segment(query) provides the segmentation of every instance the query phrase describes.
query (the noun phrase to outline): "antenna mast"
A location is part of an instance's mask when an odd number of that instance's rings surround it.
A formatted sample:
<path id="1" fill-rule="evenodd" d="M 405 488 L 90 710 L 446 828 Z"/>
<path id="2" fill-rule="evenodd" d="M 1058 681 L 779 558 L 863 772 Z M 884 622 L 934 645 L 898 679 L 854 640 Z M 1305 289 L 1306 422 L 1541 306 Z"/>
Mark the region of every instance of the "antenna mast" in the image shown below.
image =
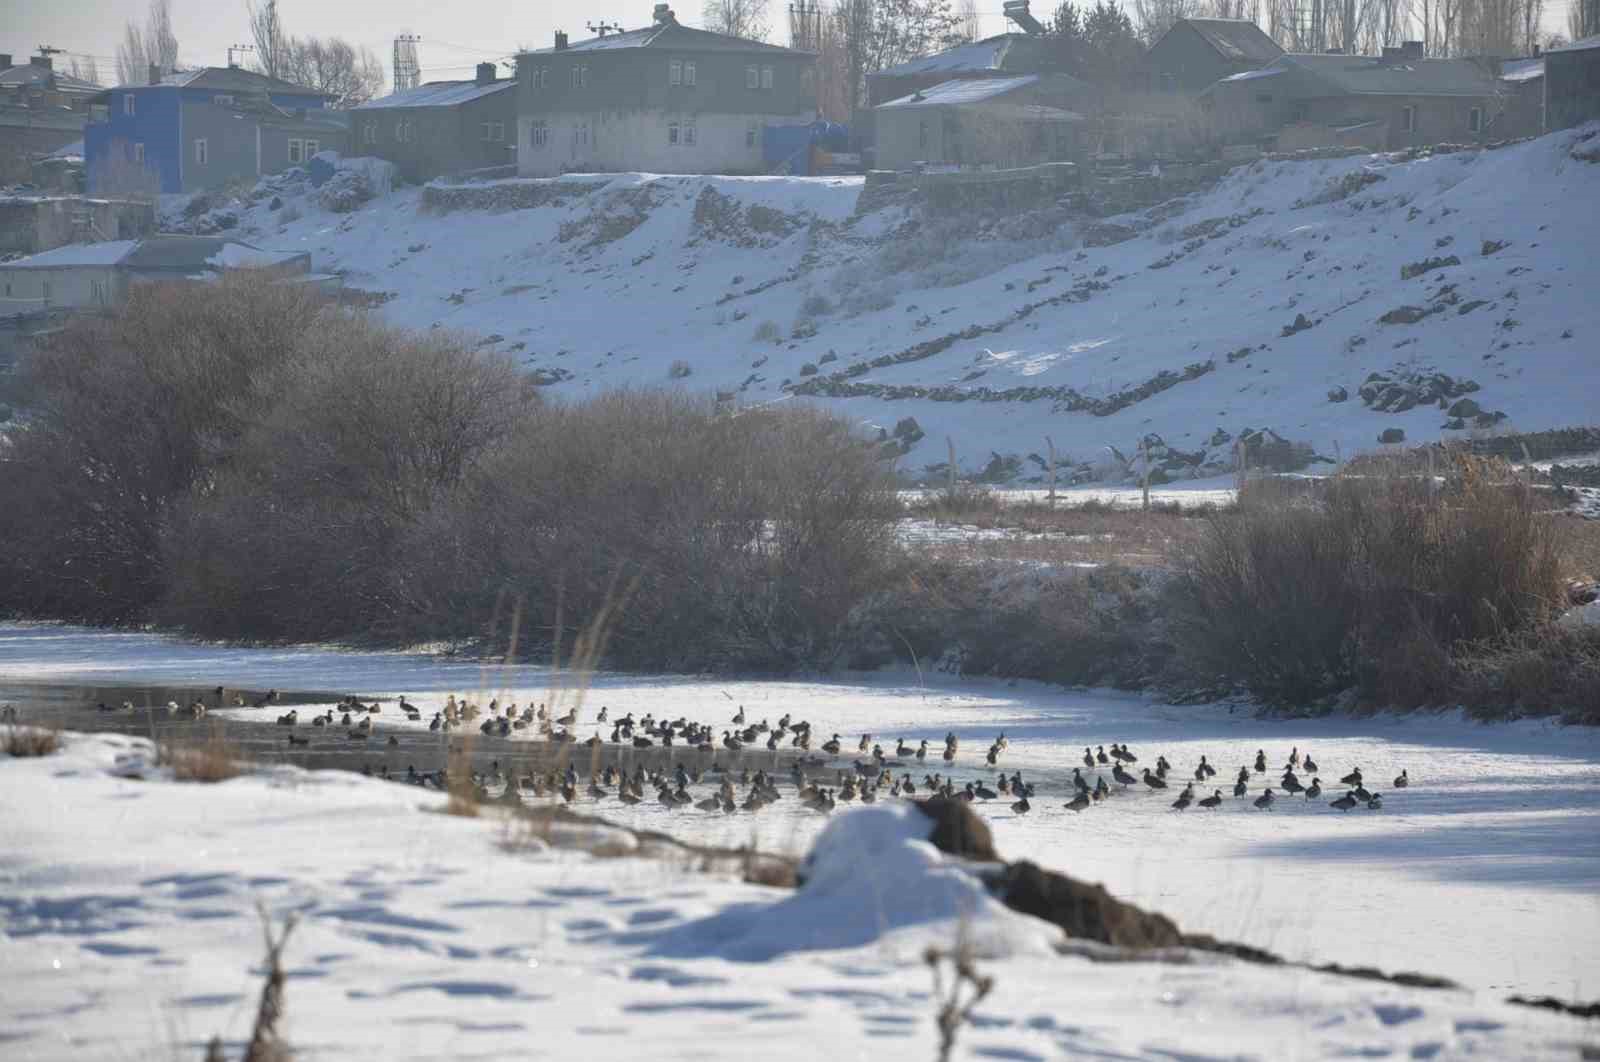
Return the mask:
<path id="1" fill-rule="evenodd" d="M 394 38 L 392 71 L 394 87 L 394 91 L 398 92 L 417 87 L 420 79 L 420 67 L 416 46 L 421 40 L 421 36 L 403 32 Z"/>

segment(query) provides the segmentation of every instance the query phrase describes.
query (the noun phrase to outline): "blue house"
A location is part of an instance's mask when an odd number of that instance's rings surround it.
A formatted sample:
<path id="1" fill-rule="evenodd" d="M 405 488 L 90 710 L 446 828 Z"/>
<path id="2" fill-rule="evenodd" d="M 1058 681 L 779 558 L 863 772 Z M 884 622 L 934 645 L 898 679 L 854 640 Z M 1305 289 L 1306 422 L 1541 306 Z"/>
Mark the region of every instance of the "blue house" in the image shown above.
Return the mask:
<path id="1" fill-rule="evenodd" d="M 324 109 L 330 97 L 320 92 L 238 67 L 210 67 L 155 77 L 150 84 L 117 86 L 99 93 L 92 101 L 105 107 L 105 117 L 84 127 L 84 149 L 89 188 L 94 194 L 175 193 L 193 192 L 280 171 L 305 162 L 320 149 L 344 150 L 348 137 L 348 116 Z"/>

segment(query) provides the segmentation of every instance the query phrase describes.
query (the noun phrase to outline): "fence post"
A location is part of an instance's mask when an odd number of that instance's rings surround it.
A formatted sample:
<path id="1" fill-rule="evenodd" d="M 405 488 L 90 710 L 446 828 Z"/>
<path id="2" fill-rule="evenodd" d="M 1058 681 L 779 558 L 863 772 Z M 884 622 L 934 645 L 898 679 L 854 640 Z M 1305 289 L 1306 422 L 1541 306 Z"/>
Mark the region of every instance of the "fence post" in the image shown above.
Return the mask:
<path id="1" fill-rule="evenodd" d="M 1242 436 L 1235 441 L 1236 485 L 1236 498 L 1242 498 L 1247 478 L 1247 453 Z"/>
<path id="2" fill-rule="evenodd" d="M 1047 447 L 1049 456 L 1048 470 L 1049 474 L 1049 490 L 1048 501 L 1049 507 L 1053 510 L 1056 500 L 1057 466 L 1057 455 L 1055 445 L 1050 437 L 1046 436 Z"/>
<path id="3" fill-rule="evenodd" d="M 956 498 L 957 484 L 957 475 L 956 454 L 952 437 L 947 436 L 948 467 L 947 488 L 949 499 L 953 505 Z"/>
<path id="4" fill-rule="evenodd" d="M 1140 446 L 1141 464 L 1142 508 L 1147 513 L 1150 507 L 1149 482 L 1149 455 L 1147 439 L 1141 438 Z"/>

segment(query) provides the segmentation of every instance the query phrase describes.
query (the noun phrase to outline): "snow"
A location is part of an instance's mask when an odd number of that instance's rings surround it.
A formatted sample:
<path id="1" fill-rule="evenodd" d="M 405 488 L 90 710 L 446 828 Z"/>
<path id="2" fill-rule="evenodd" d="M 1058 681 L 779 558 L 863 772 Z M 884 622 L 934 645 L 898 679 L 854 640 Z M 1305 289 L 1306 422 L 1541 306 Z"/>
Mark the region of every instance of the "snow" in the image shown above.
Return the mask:
<path id="1" fill-rule="evenodd" d="M 1401 427 L 1412 442 L 1452 436 L 1439 409 L 1425 405 L 1397 414 L 1367 409 L 1356 391 L 1371 372 L 1442 372 L 1480 384 L 1472 399 L 1507 418 L 1495 430 L 1537 430 L 1592 422 L 1591 382 L 1600 305 L 1589 296 L 1587 262 L 1600 237 L 1600 213 L 1569 208 L 1600 196 L 1600 168 L 1571 158 L 1578 129 L 1499 149 L 1408 159 L 1400 155 L 1243 165 L 1163 218 L 1119 217 L 1139 234 L 1113 246 L 1083 247 L 1074 223 L 1054 214 L 1010 236 L 909 227 L 903 206 L 856 212 L 860 178 L 735 178 L 647 175 L 577 175 L 560 201 L 518 211 L 420 210 L 421 190 L 403 188 L 348 215 L 328 215 L 312 199 L 287 197 L 302 216 L 286 223 L 263 203 L 243 212 L 240 239 L 311 253 L 319 268 L 342 273 L 347 287 L 394 293 L 378 312 L 393 324 L 502 337 L 492 345 L 531 370 L 562 371 L 550 393 L 574 398 L 617 385 L 669 385 L 668 366 L 681 359 L 692 372 L 679 386 L 727 392 L 743 405 L 799 400 L 820 402 L 874 431 L 914 416 L 925 434 L 897 466 L 909 474 L 944 461 L 949 436 L 965 469 L 981 469 L 995 452 L 1023 456 L 1025 475 L 1043 478 L 1031 455 L 1053 438 L 1063 459 L 1097 461 L 1108 444 L 1130 454 L 1150 431 L 1186 452 L 1205 449 L 1213 432 L 1269 428 L 1330 458 L 1373 449 L 1385 428 Z M 881 392 L 801 399 L 782 388 L 810 362 L 823 379 L 924 342 L 990 324 L 998 330 L 838 380 L 849 388 L 945 388 L 962 402 Z M 1206 361 L 1212 370 L 1106 414 L 1065 411 L 1046 388 L 1103 398 Z M 696 203 L 707 188 L 733 201 L 744 219 L 743 241 L 709 232 L 694 220 Z M 1438 312 L 1411 326 L 1378 323 L 1398 306 L 1434 307 L 1443 285 L 1455 285 Z M 746 222 L 755 206 L 782 211 L 797 227 L 758 234 Z M 1462 263 L 1400 281 L 1401 266 L 1454 253 Z M 1325 193 L 1361 171 L 1383 179 L 1343 199 Z M 1208 220 L 1221 225 L 1195 245 L 1183 231 Z M 1084 299 L 1036 305 L 1091 282 Z M 1285 337 L 1281 334 L 1302 313 L 1315 327 Z M 754 339 L 769 322 L 784 341 Z M 1508 245 L 1485 257 L 1479 247 L 1491 239 Z M 596 304 L 627 311 L 594 314 Z"/>
<path id="2" fill-rule="evenodd" d="M 256 268 L 269 267 L 280 264 L 298 256 L 302 252 L 279 252 L 259 249 L 235 243 L 226 243 L 216 253 L 206 259 L 207 264 L 223 269 L 240 268 Z"/>
<path id="3" fill-rule="evenodd" d="M 894 108 L 978 103 L 1008 94 L 1013 91 L 1036 83 L 1039 79 L 1037 75 L 1027 75 L 1022 77 L 951 80 L 881 104 L 885 108 Z"/>
<path id="4" fill-rule="evenodd" d="M 681 715 L 721 724 L 742 704 L 751 722 L 786 714 L 811 721 L 820 739 L 836 731 L 845 737 L 847 767 L 863 730 L 893 754 L 896 740 L 938 742 L 952 728 L 964 739 L 956 780 L 995 780 L 980 758 L 989 740 L 1002 729 L 1012 742 L 1000 765 L 1038 784 L 1032 815 L 1015 817 L 1004 799 L 981 807 L 1003 856 L 1026 857 L 1108 887 L 1117 897 L 1169 915 L 1183 928 L 1272 949 L 1291 959 L 1342 962 L 1447 975 L 1476 990 L 1592 998 L 1600 994 L 1600 732 L 1536 721 L 1483 726 L 1454 713 L 1264 721 L 1227 705 L 1167 706 L 1138 695 L 957 678 L 927 669 L 922 673 L 855 674 L 829 680 L 760 680 L 599 674 L 594 676 L 584 713 Z M 378 728 L 423 727 L 449 694 L 527 704 L 549 700 L 550 675 L 537 667 L 485 668 L 479 661 L 411 653 L 225 648 L 130 632 L 99 632 L 52 625 L 0 625 L 0 681 L 166 682 L 404 694 L 423 709 L 423 723 L 407 724 L 388 712 L 376 717 Z M 1225 795 L 1238 767 L 1263 747 L 1275 769 L 1295 746 L 1316 756 L 1327 795 L 1317 804 L 1284 797 L 1269 814 L 1229 797 L 1218 812 L 1170 812 L 1171 794 L 1129 792 L 1076 816 L 1062 809 L 1084 747 L 1127 741 L 1146 765 L 1162 752 L 1174 763 L 1180 786 L 1203 754 L 1216 764 Z M 576 807 L 628 827 L 664 831 L 696 843 L 805 854 L 826 821 L 798 807 L 783 776 L 787 799 L 752 818 L 580 798 Z M 1385 797 L 1384 810 L 1340 813 L 1327 807 L 1339 777 L 1356 765 Z M 223 713 L 266 720 L 287 707 Z M 1395 792 L 1388 780 L 1407 769 L 1412 787 Z M 917 783 L 938 764 L 905 766 Z M 745 757 L 752 769 L 764 764 L 764 751 Z M 421 799 L 407 787 L 396 800 Z M 581 738 L 599 728 L 579 724 Z"/>
<path id="5" fill-rule="evenodd" d="M 70 244 L 23 258 L 4 263 L 4 268 L 47 268 L 114 265 L 138 246 L 138 240 L 113 240 L 86 244 Z"/>

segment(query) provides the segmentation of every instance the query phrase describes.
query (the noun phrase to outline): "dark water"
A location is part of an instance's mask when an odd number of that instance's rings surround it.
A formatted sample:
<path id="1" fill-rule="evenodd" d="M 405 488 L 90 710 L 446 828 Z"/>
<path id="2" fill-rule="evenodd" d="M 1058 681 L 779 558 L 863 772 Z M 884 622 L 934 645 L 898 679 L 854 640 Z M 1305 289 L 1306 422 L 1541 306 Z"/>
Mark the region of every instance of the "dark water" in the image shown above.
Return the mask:
<path id="1" fill-rule="evenodd" d="M 554 744 L 543 740 L 489 738 L 472 729 L 459 729 L 449 735 L 418 728 L 385 726 L 398 715 L 398 707 L 386 698 L 362 697 L 366 703 L 380 702 L 383 710 L 373 718 L 373 735 L 365 741 L 351 740 L 341 725 L 318 727 L 309 724 L 318 706 L 336 706 L 346 693 L 279 690 L 279 704 L 299 708 L 300 724 L 292 728 L 267 721 L 234 719 L 214 712 L 199 720 L 171 717 L 164 708 L 169 701 L 185 706 L 197 700 L 216 706 L 215 687 L 126 684 L 24 683 L 0 678 L 0 704 L 15 705 L 21 723 L 78 731 L 120 733 L 180 742 L 205 738 L 219 727 L 250 761 L 291 764 L 309 769 L 336 769 L 405 775 L 409 765 L 424 773 L 444 767 L 453 749 L 470 754 L 474 770 L 488 771 L 496 765 L 506 772 L 532 773 L 573 763 L 582 777 L 613 763 L 630 771 L 638 764 L 649 770 L 668 769 L 679 761 L 690 770 L 716 763 L 784 771 L 799 754 L 794 751 L 770 752 L 763 747 L 736 754 L 723 750 L 707 754 L 685 746 L 638 749 L 622 745 Z M 268 691 L 228 688 L 225 699 L 231 704 L 236 694 L 252 704 Z M 131 701 L 135 711 L 100 712 L 97 704 L 118 706 Z M 309 740 L 309 745 L 289 745 L 288 734 Z"/>

